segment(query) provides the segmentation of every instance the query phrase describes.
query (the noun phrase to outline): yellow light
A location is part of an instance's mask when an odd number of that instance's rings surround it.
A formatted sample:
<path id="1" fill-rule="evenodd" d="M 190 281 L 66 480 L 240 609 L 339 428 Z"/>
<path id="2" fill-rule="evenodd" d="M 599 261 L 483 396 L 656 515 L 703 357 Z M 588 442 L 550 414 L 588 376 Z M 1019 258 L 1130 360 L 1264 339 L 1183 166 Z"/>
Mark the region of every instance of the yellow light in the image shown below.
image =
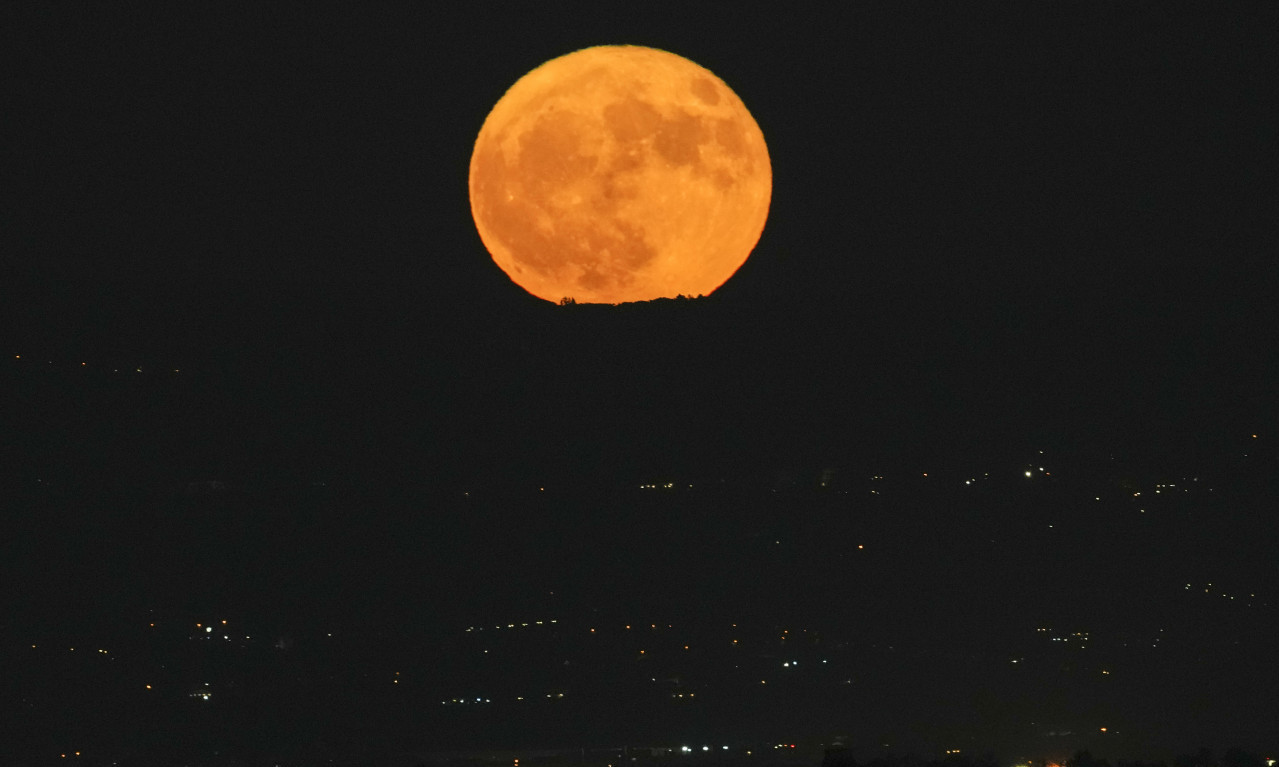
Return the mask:
<path id="1" fill-rule="evenodd" d="M 147 690 L 152 689 L 152 686 L 149 684 L 147 684 L 146 687 Z"/>
<path id="2" fill-rule="evenodd" d="M 1105 727 L 1101 727 L 1099 728 L 1101 732 L 1107 732 L 1107 728 Z"/>

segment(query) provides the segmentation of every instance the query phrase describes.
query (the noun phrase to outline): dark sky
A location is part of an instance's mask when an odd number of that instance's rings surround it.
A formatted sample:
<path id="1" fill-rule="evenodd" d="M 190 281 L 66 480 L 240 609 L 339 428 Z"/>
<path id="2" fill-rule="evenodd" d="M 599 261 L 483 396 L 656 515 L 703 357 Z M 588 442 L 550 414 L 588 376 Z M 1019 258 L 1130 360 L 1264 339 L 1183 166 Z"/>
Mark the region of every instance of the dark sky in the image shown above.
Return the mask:
<path id="1" fill-rule="evenodd" d="M 991 427 L 1077 433 L 1157 430 L 1182 440 L 1207 424 L 1233 434 L 1275 415 L 1270 395 L 1276 322 L 1272 304 L 1276 152 L 1269 35 L 1276 11 L 1264 3 L 1173 10 L 1161 4 L 935 5 L 868 4 L 821 12 L 683 4 L 658 8 L 588 4 L 441 11 L 425 4 L 333 8 L 287 5 L 130 10 L 86 5 L 4 7 L 5 223 L 0 233 L 7 345 L 39 355 L 127 357 L 274 363 L 293 353 L 332 374 L 350 360 L 430 371 L 472 365 L 514 413 L 563 393 L 517 361 L 535 358 L 568 378 L 642 386 L 592 405 L 606 411 L 633 394 L 653 401 L 695 380 L 707 395 L 733 380 L 741 401 L 719 408 L 727 421 L 753 420 L 766 411 L 796 426 L 796 441 L 837 444 L 871 412 L 892 412 L 884 431 L 974 432 Z M 469 215 L 466 175 L 472 143 L 488 110 L 514 80 L 548 58 L 601 42 L 668 48 L 725 78 L 753 112 L 769 144 L 775 179 L 771 214 L 756 252 L 698 320 L 554 321 L 547 309 L 508 280 L 486 255 Z"/>
<path id="2" fill-rule="evenodd" d="M 465 179 L 471 144 L 488 109 L 516 78 L 550 57 L 597 43 L 635 43 L 677 51 L 719 73 L 744 98 L 768 138 L 777 180 L 765 239 L 734 292 L 762 301 L 796 294 L 823 301 L 889 290 L 910 301 L 910 285 L 938 285 L 974 299 L 1047 292 L 1080 314 L 1177 295 L 1193 286 L 1223 298 L 1252 282 L 1273 204 L 1274 116 L 1266 91 L 1271 61 L 1263 41 L 1276 19 L 1263 4 L 1175 13 L 1156 4 L 1061 4 L 1027 9 L 997 4 L 941 10 L 893 3 L 828 13 L 722 12 L 696 4 L 660 10 L 593 5 L 440 13 L 422 5 L 317 10 L 304 5 L 134 12 L 78 6 L 6 8 L 6 176 L 5 276 L 178 288 L 208 280 L 284 284 L 361 281 L 412 285 L 430 302 L 503 291 L 502 279 L 487 264 L 468 216 Z"/>

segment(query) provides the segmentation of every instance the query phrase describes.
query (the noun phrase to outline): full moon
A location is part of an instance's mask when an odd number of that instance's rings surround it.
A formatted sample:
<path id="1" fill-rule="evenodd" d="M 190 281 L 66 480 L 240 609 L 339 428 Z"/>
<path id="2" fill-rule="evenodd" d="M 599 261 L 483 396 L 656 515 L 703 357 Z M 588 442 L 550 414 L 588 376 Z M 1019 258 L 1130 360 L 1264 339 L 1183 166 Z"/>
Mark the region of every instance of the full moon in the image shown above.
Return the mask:
<path id="1" fill-rule="evenodd" d="M 683 57 L 657 49 L 635 46 L 598 46 L 547 61 L 518 80 L 495 105 L 480 129 L 469 167 L 469 198 L 479 236 L 498 266 L 517 284 L 541 299 L 613 304 L 666 297 L 709 295 L 735 273 L 756 246 L 767 218 L 772 186 L 771 164 L 762 132 L 738 96 L 716 75 Z"/>

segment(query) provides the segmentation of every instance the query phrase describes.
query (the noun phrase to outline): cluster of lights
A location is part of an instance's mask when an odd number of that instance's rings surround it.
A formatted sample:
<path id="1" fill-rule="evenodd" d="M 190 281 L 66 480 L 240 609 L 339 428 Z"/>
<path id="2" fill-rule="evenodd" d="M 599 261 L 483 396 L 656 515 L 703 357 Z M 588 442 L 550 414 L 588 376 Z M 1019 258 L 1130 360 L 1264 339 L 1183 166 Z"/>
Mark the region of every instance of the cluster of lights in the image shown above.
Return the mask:
<path id="1" fill-rule="evenodd" d="M 1217 595 L 1229 601 L 1236 601 L 1236 596 L 1225 592 L 1221 592 L 1214 589 L 1212 583 L 1207 583 L 1203 589 L 1203 593 L 1211 595 Z M 1246 597 L 1239 596 L 1240 601 L 1246 602 L 1249 607 L 1254 606 L 1253 600 L 1257 599 L 1255 593 L 1251 593 Z M 1186 583 L 1183 590 L 1197 590 L 1192 584 Z M 1270 606 L 1268 602 L 1262 602 L 1258 605 L 1265 607 Z"/>
<path id="2" fill-rule="evenodd" d="M 489 704 L 493 702 L 491 698 L 482 697 L 468 698 L 455 698 L 441 701 L 442 705 L 448 706 L 467 705 L 472 706 Z M 560 699 L 564 698 L 564 692 L 557 693 L 548 693 L 544 695 L 545 699 Z M 536 698 L 527 698 L 524 696 L 515 696 L 514 701 L 523 701 Z"/>
<path id="3" fill-rule="evenodd" d="M 496 625 L 492 627 L 493 630 L 512 629 L 551 624 L 557 624 L 557 619 L 553 619 L 548 621 L 539 620 L 531 622 L 511 623 L 503 625 Z M 485 627 L 470 626 L 465 629 L 465 633 L 484 631 Z"/>
<path id="4" fill-rule="evenodd" d="M 1052 642 L 1068 642 L 1072 640 L 1085 643 L 1091 638 L 1089 632 L 1081 631 L 1075 631 L 1064 637 L 1049 637 Z M 1052 629 L 1044 627 L 1036 628 L 1036 633 L 1044 633 L 1049 634 L 1053 633 Z"/>
<path id="5" fill-rule="evenodd" d="M 88 363 L 83 361 L 76 365 L 72 365 L 73 368 L 88 368 Z M 143 373 L 143 368 L 135 365 L 134 372 L 139 373 Z M 21 354 L 14 354 L 14 360 L 20 361 L 23 359 Z M 120 368 L 111 368 L 113 373 L 120 373 Z M 165 369 L 175 373 L 179 373 L 181 369 Z M 46 360 L 46 365 L 52 365 L 55 363 L 51 360 Z"/>

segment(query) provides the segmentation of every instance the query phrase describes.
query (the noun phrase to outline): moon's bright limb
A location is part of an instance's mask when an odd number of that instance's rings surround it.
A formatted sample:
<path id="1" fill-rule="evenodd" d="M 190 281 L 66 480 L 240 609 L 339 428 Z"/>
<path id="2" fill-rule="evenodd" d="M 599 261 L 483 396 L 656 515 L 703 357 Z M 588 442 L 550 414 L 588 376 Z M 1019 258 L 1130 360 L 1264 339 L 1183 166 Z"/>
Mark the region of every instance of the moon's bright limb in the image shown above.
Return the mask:
<path id="1" fill-rule="evenodd" d="M 613 303 L 710 294 L 736 272 L 758 242 L 768 213 L 772 183 L 770 160 L 761 130 L 736 94 L 710 71 L 673 53 L 637 46 L 602 46 L 581 50 L 547 62 L 518 80 L 494 107 L 481 128 L 470 163 L 469 192 L 473 216 L 482 241 L 500 268 L 528 292 L 553 302 L 569 296 L 579 302 Z"/>

